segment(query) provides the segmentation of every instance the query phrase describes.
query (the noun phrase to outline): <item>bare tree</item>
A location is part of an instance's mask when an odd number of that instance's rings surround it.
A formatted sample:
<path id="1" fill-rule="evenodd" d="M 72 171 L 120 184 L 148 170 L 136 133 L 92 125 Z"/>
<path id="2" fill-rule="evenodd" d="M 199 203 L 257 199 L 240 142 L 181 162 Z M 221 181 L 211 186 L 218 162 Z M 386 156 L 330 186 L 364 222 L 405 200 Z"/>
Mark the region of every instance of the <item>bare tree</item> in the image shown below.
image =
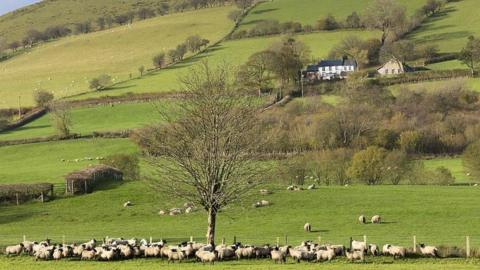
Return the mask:
<path id="1" fill-rule="evenodd" d="M 49 108 L 52 121 L 55 128 L 61 137 L 68 137 L 70 134 L 71 124 L 72 126 L 71 119 L 71 108 L 69 103 L 64 101 L 57 102 L 52 102 Z"/>
<path id="2" fill-rule="evenodd" d="M 213 245 L 215 241 L 216 222 L 218 211 L 231 203 L 244 198 L 253 187 L 258 183 L 257 179 L 261 172 L 253 156 L 260 144 L 259 128 L 257 118 L 258 110 L 251 99 L 240 94 L 233 86 L 229 68 L 224 65 L 212 67 L 205 62 L 191 70 L 186 77 L 181 79 L 185 94 L 184 102 L 179 108 L 176 119 L 163 113 L 166 124 L 148 127 L 135 135 L 136 140 L 146 154 L 150 165 L 155 169 L 156 173 L 149 181 L 153 187 L 177 199 L 181 198 L 201 206 L 207 213 L 208 217 L 207 242 Z"/>
<path id="3" fill-rule="evenodd" d="M 382 36 L 381 41 L 383 46 L 388 38 L 392 38 L 400 28 L 404 27 L 407 21 L 405 13 L 405 8 L 401 6 L 394 0 L 375 0 L 372 4 L 368 6 L 365 12 L 364 18 L 364 22 L 367 27 L 375 29 L 378 29 L 382 31 Z"/>

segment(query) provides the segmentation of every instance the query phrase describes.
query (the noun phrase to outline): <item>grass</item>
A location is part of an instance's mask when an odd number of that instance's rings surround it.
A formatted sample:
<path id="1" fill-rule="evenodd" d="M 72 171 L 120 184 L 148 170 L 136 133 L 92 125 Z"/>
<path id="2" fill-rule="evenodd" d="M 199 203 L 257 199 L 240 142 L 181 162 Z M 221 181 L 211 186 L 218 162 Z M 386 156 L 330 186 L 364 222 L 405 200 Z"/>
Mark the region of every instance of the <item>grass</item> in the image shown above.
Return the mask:
<path id="1" fill-rule="evenodd" d="M 440 52 L 458 52 L 465 46 L 467 39 L 470 35 L 480 35 L 480 18 L 477 14 L 479 7 L 479 2 L 476 0 L 463 0 L 461 1 L 453 1 L 447 5 L 443 12 L 430 19 L 425 23 L 416 31 L 408 37 L 421 45 L 429 45 L 433 44 L 438 45 Z"/>
<path id="2" fill-rule="evenodd" d="M 456 182 L 463 183 L 469 183 L 474 182 L 472 177 L 467 175 L 467 170 L 464 166 L 461 158 L 437 158 L 435 159 L 424 160 L 425 167 L 428 169 L 433 170 L 437 168 L 442 166 L 450 170 L 452 174 L 456 179 Z"/>
<path id="3" fill-rule="evenodd" d="M 179 86 L 178 82 L 178 78 L 186 75 L 192 65 L 206 59 L 212 64 L 216 64 L 224 62 L 234 65 L 240 65 L 247 61 L 248 57 L 254 53 L 268 48 L 273 43 L 281 39 L 280 35 L 275 37 L 253 38 L 223 42 L 205 53 L 173 66 L 147 75 L 140 79 L 131 80 L 114 86 L 111 90 L 99 92 L 92 92 L 74 98 L 79 99 L 103 96 L 106 95 L 119 95 L 132 92 L 136 93 L 166 91 L 178 91 Z M 377 36 L 379 32 L 371 31 L 334 31 L 330 32 L 324 32 L 305 35 L 297 35 L 297 39 L 306 43 L 312 51 L 312 57 L 316 59 L 326 57 L 331 49 L 338 43 L 346 37 L 350 35 L 355 35 L 365 39 Z"/>
<path id="4" fill-rule="evenodd" d="M 468 69 L 468 68 L 465 64 L 458 60 L 450 60 L 452 61 L 447 61 L 431 64 L 426 66 L 426 68 L 428 68 L 432 70 L 443 70 L 462 69 Z"/>
<path id="5" fill-rule="evenodd" d="M 0 267 L 7 269 L 18 270 L 29 269 L 54 270 L 58 269 L 87 270 L 106 269 L 107 265 L 113 269 L 124 270 L 149 269 L 263 269 L 309 269 L 344 270 L 370 270 L 374 269 L 397 270 L 409 270 L 413 269 L 430 270 L 469 270 L 478 268 L 478 261 L 472 260 L 467 262 L 463 259 L 434 260 L 430 259 L 396 261 L 393 265 L 390 260 L 387 261 L 379 259 L 364 264 L 358 263 L 353 264 L 340 261 L 320 264 L 305 263 L 297 264 L 290 262 L 285 265 L 274 265 L 271 261 L 263 260 L 238 261 L 216 263 L 214 266 L 197 263 L 166 264 L 168 263 L 157 260 L 150 260 L 144 259 L 131 261 L 117 262 L 90 262 L 70 261 L 48 262 L 35 262 L 30 258 L 25 257 L 17 258 L 6 258 L 2 257 L 0 260 Z"/>
<path id="6" fill-rule="evenodd" d="M 430 81 L 415 83 L 411 83 L 394 85 L 389 87 L 389 88 L 395 96 L 403 89 L 420 90 L 434 91 L 440 89 L 444 89 L 449 87 L 449 85 L 454 85 L 459 83 L 463 84 L 473 91 L 480 92 L 480 78 L 458 78 L 456 79 L 450 79 L 444 80 Z"/>
<path id="7" fill-rule="evenodd" d="M 30 29 L 36 29 L 41 31 L 50 26 L 63 25 L 72 26 L 76 23 L 91 21 L 95 24 L 96 18 L 107 15 L 116 15 L 124 13 L 128 11 L 135 11 L 142 7 L 148 7 L 155 8 L 159 2 L 155 0 L 145 0 L 141 1 L 135 0 L 123 0 L 121 4 L 116 0 L 104 0 L 100 1 L 94 0 L 81 0 L 83 1 L 69 0 L 56 1 L 54 0 L 45 0 L 40 3 L 22 8 L 10 13 L 4 15 L 0 17 L 0 33 L 10 42 L 16 40 L 21 40 Z"/>
<path id="8" fill-rule="evenodd" d="M 77 140 L 43 143 L 18 145 L 12 146 L 0 147 L 0 183 L 36 183 L 41 182 L 62 183 L 66 174 L 75 170 L 86 167 L 90 164 L 96 163 L 98 161 L 62 162 L 62 159 L 68 160 L 81 159 L 85 157 L 104 157 L 111 154 L 120 153 L 132 153 L 137 151 L 136 146 L 127 139 L 94 139 L 90 140 Z M 3 227 L 0 222 L 0 235 Z"/>
<path id="9" fill-rule="evenodd" d="M 111 105 L 102 105 L 93 107 L 77 108 L 72 110 L 72 132 L 85 135 L 93 133 L 95 131 L 118 131 L 136 128 L 153 123 L 160 120 L 159 110 L 167 110 L 174 101 L 168 100 L 151 103 L 128 103 Z M 10 140 L 43 137 L 54 135 L 56 131 L 52 125 L 51 117 L 48 114 L 24 126 L 8 132 L 0 133 L 0 140 Z"/>
<path id="10" fill-rule="evenodd" d="M 134 23 L 130 26 L 124 26 L 84 35 L 72 36 L 41 45 L 28 52 L 0 63 L 0 108 L 18 106 L 20 95 L 20 102 L 22 106 L 29 106 L 33 104 L 33 98 L 32 93 L 37 89 L 44 89 L 54 92 L 56 97 L 63 97 L 88 91 L 88 80 L 103 74 L 110 74 L 115 82 L 128 79 L 131 75 L 138 76 L 138 67 L 143 65 L 147 68 L 152 67 L 152 57 L 156 54 L 173 48 L 184 41 L 188 36 L 196 34 L 208 39 L 213 43 L 221 38 L 233 27 L 233 23 L 227 19 L 227 13 L 234 8 L 232 6 L 221 7 L 174 14 Z M 166 90 L 163 85 L 155 85 L 151 91 Z"/>
<path id="11" fill-rule="evenodd" d="M 372 0 L 363 1 L 353 0 L 324 0 L 320 1 L 316 0 L 276 0 L 274 1 L 267 1 L 257 6 L 245 19 L 242 23 L 240 29 L 249 28 L 259 21 L 266 20 L 277 20 L 281 22 L 290 21 L 294 21 L 306 24 L 315 25 L 317 20 L 330 14 L 334 16 L 339 21 L 343 21 L 355 10 L 359 15 L 362 14 L 366 7 Z M 409 14 L 413 14 L 414 10 L 418 9 L 426 1 L 420 0 L 400 0 L 399 2 L 406 7 Z"/>

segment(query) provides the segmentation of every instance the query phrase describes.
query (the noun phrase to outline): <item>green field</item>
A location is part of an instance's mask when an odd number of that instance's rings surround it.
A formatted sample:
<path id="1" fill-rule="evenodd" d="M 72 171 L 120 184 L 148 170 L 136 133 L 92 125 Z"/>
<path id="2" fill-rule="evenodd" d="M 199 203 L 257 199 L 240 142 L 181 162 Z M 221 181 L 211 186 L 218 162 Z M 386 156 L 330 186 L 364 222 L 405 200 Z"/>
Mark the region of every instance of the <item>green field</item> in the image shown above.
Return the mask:
<path id="1" fill-rule="evenodd" d="M 468 87 L 473 91 L 480 92 L 480 78 L 457 78 L 455 79 L 440 80 L 434 81 L 430 81 L 415 83 L 399 84 L 391 86 L 389 88 L 395 96 L 402 89 L 421 90 L 434 91 L 438 89 L 443 89 L 448 88 L 450 84 L 453 86 L 457 84 L 462 84 Z"/>
<path id="2" fill-rule="evenodd" d="M 471 35 L 476 35 L 480 34 L 480 18 L 477 13 L 479 9 L 479 1 L 475 0 L 462 0 L 460 1 L 451 1 L 442 12 L 435 17 L 431 18 L 409 37 L 411 39 L 415 41 L 419 44 L 438 45 L 440 52 L 457 52 L 461 50 L 467 42 L 467 38 Z"/>
<path id="3" fill-rule="evenodd" d="M 259 38 L 253 38 L 223 42 L 204 53 L 193 58 L 163 70 L 157 71 L 147 75 L 140 79 L 136 79 L 124 82 L 114 86 L 111 90 L 98 92 L 93 92 L 76 97 L 74 99 L 97 97 L 107 95 L 119 95 L 132 92 L 137 93 L 145 92 L 168 91 L 175 91 L 179 89 L 178 78 L 187 74 L 192 64 L 197 63 L 202 60 L 207 59 L 209 63 L 213 64 L 225 62 L 235 66 L 242 64 L 254 53 L 268 48 L 272 43 L 281 39 L 280 35 L 275 37 Z M 306 43 L 312 52 L 312 57 L 315 59 L 326 57 L 331 49 L 338 43 L 346 37 L 350 35 L 355 35 L 365 39 L 377 36 L 379 32 L 371 31 L 332 31 L 296 36 L 297 39 Z"/>
<path id="4" fill-rule="evenodd" d="M 18 106 L 19 98 L 22 106 L 29 106 L 33 105 L 32 93 L 38 89 L 44 89 L 54 92 L 56 97 L 62 97 L 88 91 L 88 80 L 103 74 L 110 74 L 116 82 L 128 79 L 130 75 L 138 76 L 138 67 L 144 65 L 147 69 L 152 67 L 152 57 L 158 53 L 173 48 L 184 41 L 186 37 L 197 34 L 214 42 L 222 38 L 233 27 L 233 23 L 227 19 L 227 14 L 234 7 L 226 6 L 159 17 L 135 23 L 130 26 L 124 26 L 89 34 L 68 37 L 41 45 L 28 52 L 0 63 L 0 108 Z M 153 90 L 158 91 L 163 91 L 168 88 L 162 85 L 156 85 Z"/>
<path id="5" fill-rule="evenodd" d="M 90 140 L 76 140 L 56 142 L 18 145 L 14 146 L 0 147 L 0 183 L 36 183 L 41 182 L 62 183 L 66 174 L 75 170 L 86 167 L 90 164 L 96 164 L 98 161 L 84 161 L 74 162 L 75 159 L 82 159 L 86 157 L 104 157 L 111 154 L 137 152 L 136 146 L 127 139 L 92 139 Z M 72 162 L 62 162 L 62 159 L 68 160 Z M 4 226 L 0 226 L 1 231 Z"/>
<path id="6" fill-rule="evenodd" d="M 168 100 L 149 103 L 129 103 L 110 105 L 103 105 L 92 107 L 77 108 L 72 110 L 72 115 L 71 120 L 73 125 L 71 132 L 84 135 L 90 134 L 95 131 L 105 132 L 106 131 L 119 131 L 141 127 L 155 122 L 160 121 L 160 116 L 159 111 L 169 110 L 175 101 Z M 56 131 L 52 125 L 52 117 L 48 114 L 24 126 L 8 132 L 0 133 L 0 140 L 11 140 L 42 137 L 54 135 Z"/>
<path id="7" fill-rule="evenodd" d="M 355 10 L 360 16 L 367 6 L 372 0 L 321 0 L 274 0 L 263 3 L 254 8 L 241 24 L 241 28 L 249 28 L 256 23 L 263 20 L 277 20 L 281 22 L 290 21 L 294 21 L 306 24 L 315 25 L 317 20 L 330 14 L 336 17 L 337 21 L 342 21 Z M 411 14 L 422 5 L 426 2 L 423 0 L 399 0 L 399 2 L 407 8 L 407 12 Z"/>
<path id="8" fill-rule="evenodd" d="M 451 174 L 456 178 L 456 182 L 466 182 L 468 183 L 475 182 L 473 178 L 467 175 L 468 171 L 464 166 L 461 158 L 438 158 L 434 159 L 426 160 L 424 162 L 426 168 L 432 170 L 442 166 L 450 170 Z"/>
<path id="9" fill-rule="evenodd" d="M 375 269 L 396 270 L 463 270 L 478 269 L 479 265 L 478 260 L 450 259 L 438 260 L 426 259 L 397 261 L 392 264 L 391 259 L 371 259 L 366 263 L 348 263 L 342 260 L 334 262 L 320 264 L 306 263 L 297 264 L 290 262 L 285 265 L 276 265 L 269 261 L 263 260 L 257 260 L 224 262 L 218 263 L 213 266 L 196 263 L 167 264 L 165 261 L 140 259 L 140 260 L 117 262 L 87 262 L 73 261 L 45 262 L 36 262 L 31 258 L 6 258 L 2 257 L 0 260 L 0 268 L 17 270 L 29 269 L 54 270 L 61 269 L 84 270 L 111 269 L 126 270 L 149 269 L 253 269 L 259 269 L 263 270 L 268 269 L 307 269 L 346 270 L 371 270 Z"/>
<path id="10" fill-rule="evenodd" d="M 87 21 L 91 21 L 95 23 L 96 18 L 107 15 L 116 15 L 131 11 L 135 11 L 143 7 L 156 8 L 159 2 L 155 0 L 143 0 L 140 2 L 136 0 L 122 0 L 121 4 L 116 0 L 84 0 L 80 1 L 72 0 L 64 0 L 60 1 L 52 0 L 44 0 L 40 3 L 37 3 L 4 15 L 0 17 L 0 36 L 4 37 L 9 41 L 19 40 L 23 38 L 27 31 L 31 29 L 36 29 L 41 31 L 50 26 L 63 25 L 72 26 L 76 23 Z"/>
<path id="11" fill-rule="evenodd" d="M 462 69 L 468 69 L 468 67 L 460 61 L 458 60 L 450 60 L 452 61 L 448 61 L 431 64 L 426 66 L 426 68 L 433 70 L 443 70 Z"/>

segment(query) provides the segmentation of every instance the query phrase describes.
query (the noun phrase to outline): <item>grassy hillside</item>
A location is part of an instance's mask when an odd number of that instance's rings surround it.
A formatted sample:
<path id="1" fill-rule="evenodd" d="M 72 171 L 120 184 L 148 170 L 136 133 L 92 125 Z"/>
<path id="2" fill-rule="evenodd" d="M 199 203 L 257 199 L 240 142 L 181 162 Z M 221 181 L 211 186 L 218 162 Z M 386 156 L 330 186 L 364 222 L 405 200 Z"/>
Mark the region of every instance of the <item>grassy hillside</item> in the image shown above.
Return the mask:
<path id="1" fill-rule="evenodd" d="M 314 25 L 317 20 L 329 14 L 334 15 L 338 21 L 343 20 L 354 11 L 360 14 L 365 10 L 365 7 L 373 0 L 364 0 L 360 1 L 356 0 L 293 0 L 277 0 L 273 1 L 267 1 L 254 9 L 246 18 L 242 23 L 241 28 L 248 28 L 250 27 L 259 21 L 271 19 L 277 20 L 281 22 L 288 21 L 294 21 L 306 24 Z M 412 13 L 426 2 L 423 0 L 399 0 L 399 2 L 407 8 L 408 13 Z"/>
<path id="2" fill-rule="evenodd" d="M 453 1 L 449 3 L 443 12 L 428 20 L 425 24 L 412 34 L 410 38 L 420 44 L 434 44 L 438 45 L 441 52 L 457 52 L 461 50 L 466 43 L 469 35 L 480 35 L 480 18 L 477 13 L 480 7 L 480 2 L 476 0 L 463 0 L 459 1 Z"/>
<path id="3" fill-rule="evenodd" d="M 112 90 L 98 92 L 94 92 L 74 98 L 83 98 L 96 97 L 106 95 L 117 95 L 132 92 L 136 93 L 143 92 L 172 91 L 179 90 L 178 77 L 185 75 L 188 71 L 191 65 L 204 59 L 208 59 L 209 63 L 214 64 L 224 61 L 233 65 L 239 65 L 244 63 L 248 58 L 252 54 L 267 48 L 274 42 L 280 40 L 280 35 L 275 37 L 259 38 L 253 38 L 223 42 L 205 53 L 166 69 L 149 74 L 140 79 L 136 79 L 125 82 L 112 87 Z M 355 35 L 365 39 L 379 35 L 374 31 L 333 31 L 331 32 L 323 32 L 305 35 L 298 35 L 296 38 L 306 43 L 312 51 L 312 57 L 318 59 L 326 56 L 334 46 L 347 36 L 351 35 Z"/>
<path id="4" fill-rule="evenodd" d="M 391 86 L 389 87 L 391 91 L 395 94 L 402 89 L 409 89 L 428 90 L 433 91 L 444 88 L 449 85 L 456 84 L 461 83 L 459 84 L 464 84 L 474 91 L 480 92 L 480 78 L 458 78 L 456 79 L 452 79 L 433 81 L 429 81 L 417 83 L 400 84 Z"/>
<path id="5" fill-rule="evenodd" d="M 208 39 L 213 43 L 225 35 L 232 28 L 232 22 L 228 20 L 227 14 L 234 7 L 222 7 L 175 14 L 134 23 L 131 27 L 127 26 L 118 27 L 110 30 L 83 35 L 69 37 L 37 47 L 30 52 L 0 63 L 0 108 L 18 105 L 18 99 L 21 95 L 21 106 L 33 105 L 32 94 L 35 89 L 46 89 L 54 92 L 57 97 L 66 96 L 88 91 L 88 80 L 101 74 L 110 74 L 116 82 L 129 78 L 129 74 L 137 75 L 139 66 L 143 65 L 148 68 L 152 66 L 152 57 L 158 53 L 172 48 L 184 41 L 186 37 L 196 34 Z"/>
<path id="6" fill-rule="evenodd" d="M 117 131 L 141 127 L 145 125 L 159 120 L 158 110 L 168 109 L 173 101 L 161 101 L 152 103 L 139 103 L 117 104 L 113 106 L 107 105 L 103 105 L 94 107 L 78 108 L 72 110 L 72 132 L 80 134 L 89 134 L 95 131 Z M 0 140 L 7 140 L 49 136 L 55 134 L 55 130 L 52 124 L 50 115 L 45 115 L 37 120 L 12 131 L 0 133 Z"/>
<path id="7" fill-rule="evenodd" d="M 104 157 L 111 154 L 122 153 L 129 153 L 137 151 L 136 146 L 127 139 L 93 139 L 89 140 L 78 140 L 32 144 L 28 144 L 4 147 L 0 147 L 0 183 L 36 183 L 41 182 L 62 183 L 66 174 L 74 170 L 86 167 L 90 164 L 94 164 L 98 161 L 63 162 L 61 160 L 63 159 L 72 161 L 76 159 L 82 159 L 86 157 Z M 1 225 L 0 230 L 5 229 Z"/>
<path id="8" fill-rule="evenodd" d="M 426 160 L 424 162 L 426 168 L 432 170 L 442 166 L 450 170 L 451 174 L 456 178 L 456 182 L 468 182 L 470 183 L 474 181 L 473 177 L 467 175 L 468 171 L 464 166 L 461 158 L 439 158 Z"/>
<path id="9" fill-rule="evenodd" d="M 49 26 L 64 25 L 71 26 L 77 23 L 87 21 L 95 21 L 98 17 L 108 15 L 117 15 L 131 11 L 135 11 L 143 7 L 149 7 L 153 8 L 157 7 L 160 1 L 152 0 L 144 0 L 140 1 L 136 0 L 104 0 L 100 1 L 96 0 L 43 0 L 42 2 L 16 10 L 16 11 L 6 14 L 0 17 L 0 36 L 4 37 L 9 41 L 20 40 L 25 36 L 26 32 L 32 29 L 43 30 Z"/>

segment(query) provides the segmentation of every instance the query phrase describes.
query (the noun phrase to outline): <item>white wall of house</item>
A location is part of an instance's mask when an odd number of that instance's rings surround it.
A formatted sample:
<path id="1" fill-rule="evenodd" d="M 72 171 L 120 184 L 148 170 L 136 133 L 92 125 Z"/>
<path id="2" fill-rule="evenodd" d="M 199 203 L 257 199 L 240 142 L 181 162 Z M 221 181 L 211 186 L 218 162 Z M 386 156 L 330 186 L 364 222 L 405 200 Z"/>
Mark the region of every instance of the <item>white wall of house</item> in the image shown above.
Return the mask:
<path id="1" fill-rule="evenodd" d="M 341 75 L 342 72 L 351 72 L 355 71 L 355 67 L 352 65 L 348 66 L 337 66 L 323 67 L 319 67 L 319 73 L 321 77 L 327 76 L 330 75 Z"/>

